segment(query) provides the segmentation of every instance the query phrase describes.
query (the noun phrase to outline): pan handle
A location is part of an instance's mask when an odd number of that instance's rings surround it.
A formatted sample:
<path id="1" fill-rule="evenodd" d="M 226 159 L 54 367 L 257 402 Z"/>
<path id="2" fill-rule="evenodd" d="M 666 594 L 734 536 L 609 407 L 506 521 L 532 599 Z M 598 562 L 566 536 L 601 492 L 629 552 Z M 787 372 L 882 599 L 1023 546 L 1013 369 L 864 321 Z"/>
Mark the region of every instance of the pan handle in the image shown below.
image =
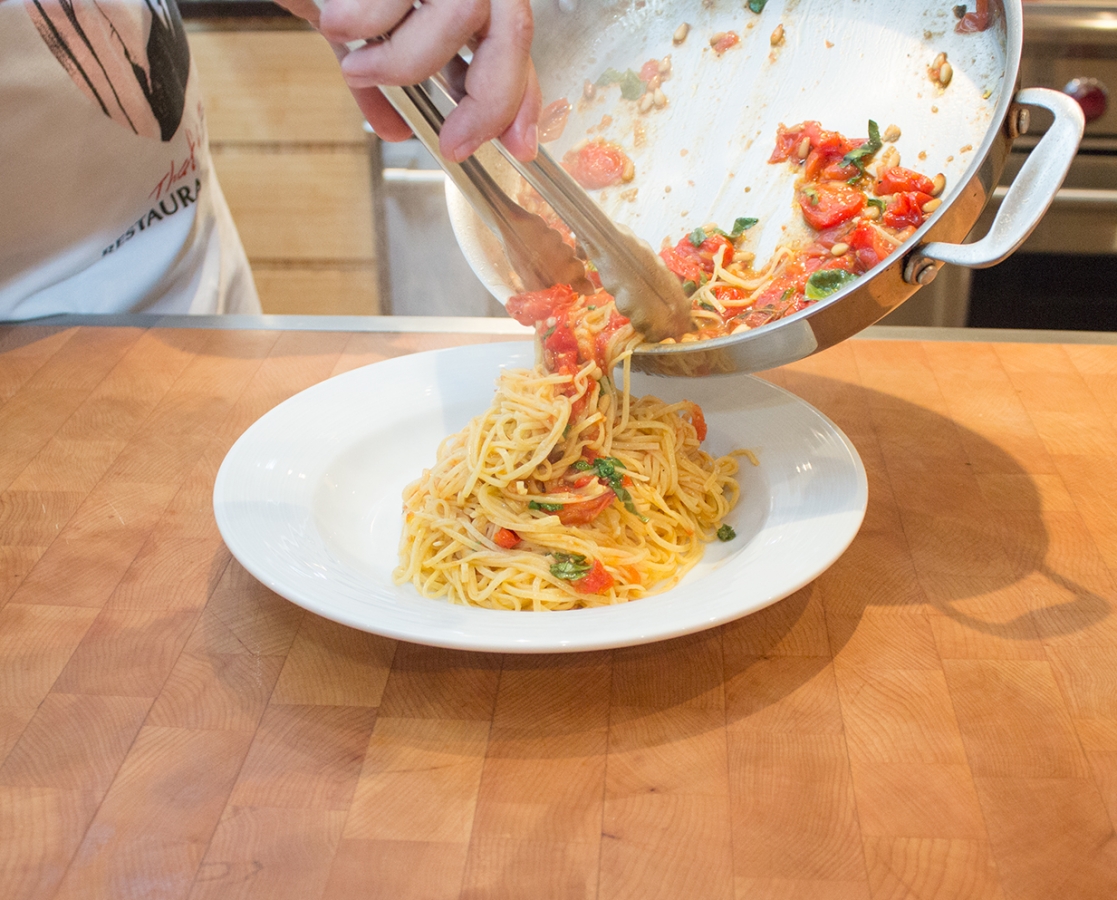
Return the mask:
<path id="1" fill-rule="evenodd" d="M 1077 102 L 1061 92 L 1043 88 L 1028 88 L 1017 92 L 1013 105 L 1044 107 L 1054 114 L 1054 122 L 1027 158 L 1017 176 L 1009 187 L 989 232 L 978 241 L 968 244 L 932 242 L 922 246 L 912 255 L 971 268 L 985 268 L 995 265 L 1008 257 L 1027 239 L 1053 201 L 1077 152 L 1084 130 L 1084 116 Z M 913 273 L 926 270 L 926 266 L 908 266 Z"/>

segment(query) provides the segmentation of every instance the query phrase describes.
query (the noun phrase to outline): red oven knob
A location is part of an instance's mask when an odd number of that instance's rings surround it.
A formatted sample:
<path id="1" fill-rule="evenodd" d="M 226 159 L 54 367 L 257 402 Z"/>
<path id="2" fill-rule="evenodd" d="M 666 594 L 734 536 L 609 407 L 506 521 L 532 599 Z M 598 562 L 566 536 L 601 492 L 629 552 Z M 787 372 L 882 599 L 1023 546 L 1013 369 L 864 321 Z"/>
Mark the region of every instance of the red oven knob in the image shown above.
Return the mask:
<path id="1" fill-rule="evenodd" d="M 1095 121 L 1106 114 L 1108 103 L 1108 91 L 1102 82 L 1094 78 L 1075 78 L 1064 87 L 1064 92 L 1078 102 L 1082 109 L 1087 122 Z"/>

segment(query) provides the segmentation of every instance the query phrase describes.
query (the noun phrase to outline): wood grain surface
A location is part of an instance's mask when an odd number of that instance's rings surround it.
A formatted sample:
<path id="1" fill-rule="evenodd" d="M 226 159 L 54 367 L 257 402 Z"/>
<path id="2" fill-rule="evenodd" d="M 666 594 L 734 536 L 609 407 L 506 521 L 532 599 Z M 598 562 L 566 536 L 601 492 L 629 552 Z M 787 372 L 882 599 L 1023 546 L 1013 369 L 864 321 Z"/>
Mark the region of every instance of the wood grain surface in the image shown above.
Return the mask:
<path id="1" fill-rule="evenodd" d="M 766 376 L 819 407 L 852 438 L 871 481 L 867 520 L 847 554 L 814 583 L 761 613 L 695 636 L 619 651 L 538 657 L 457 652 L 395 642 L 323 620 L 270 593 L 229 557 L 211 514 L 212 481 L 228 447 L 255 419 L 288 396 L 334 374 L 399 354 L 494 337 L 33 326 L 0 327 L 0 894 L 5 898 L 183 898 L 469 898 L 665 898 L 1097 900 L 1117 896 L 1117 476 L 1117 346 L 855 340 Z"/>

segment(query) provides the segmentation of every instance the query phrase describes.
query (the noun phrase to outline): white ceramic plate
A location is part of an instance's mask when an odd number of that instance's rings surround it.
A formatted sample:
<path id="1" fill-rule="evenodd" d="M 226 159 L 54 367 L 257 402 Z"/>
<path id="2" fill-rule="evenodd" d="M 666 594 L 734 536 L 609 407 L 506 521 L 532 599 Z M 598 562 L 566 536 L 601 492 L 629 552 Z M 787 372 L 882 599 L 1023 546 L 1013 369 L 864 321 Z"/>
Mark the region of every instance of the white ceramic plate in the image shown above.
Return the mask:
<path id="1" fill-rule="evenodd" d="M 734 541 L 710 545 L 703 560 L 677 587 L 663 594 L 612 607 L 547 613 L 518 613 L 469 608 L 421 597 L 412 586 L 393 584 L 401 526 L 401 493 L 434 460 L 439 442 L 489 407 L 499 367 L 531 367 L 535 357 L 531 343 L 496 343 L 405 356 L 342 374 L 291 397 L 254 423 L 231 448 L 218 473 L 214 493 L 215 517 L 226 544 L 243 566 L 270 589 L 316 614 L 367 631 L 424 644 L 483 651 L 546 652 L 598 649 L 639 644 L 703 630 L 768 606 L 813 580 L 839 557 L 858 531 L 867 503 L 867 480 L 857 450 L 834 424 L 800 399 L 761 380 L 746 376 L 699 379 L 634 378 L 633 393 L 695 400 L 703 407 L 710 431 L 704 447 L 715 455 L 747 447 L 760 459 L 758 468 L 742 459 L 742 499 L 728 519 L 738 534 Z"/>

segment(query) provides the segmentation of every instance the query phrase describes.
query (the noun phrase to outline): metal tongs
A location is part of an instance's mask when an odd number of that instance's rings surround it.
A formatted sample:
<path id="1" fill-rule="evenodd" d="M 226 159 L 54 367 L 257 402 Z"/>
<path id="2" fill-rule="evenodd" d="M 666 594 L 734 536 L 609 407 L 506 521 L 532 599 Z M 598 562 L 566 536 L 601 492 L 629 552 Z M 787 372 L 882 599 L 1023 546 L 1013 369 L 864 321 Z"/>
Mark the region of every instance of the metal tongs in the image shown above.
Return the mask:
<path id="1" fill-rule="evenodd" d="M 557 284 L 569 284 L 574 290 L 588 294 L 593 288 L 586 276 L 584 258 L 592 260 L 617 306 L 650 341 L 679 337 L 689 328 L 691 305 L 676 277 L 647 243 L 609 219 L 570 175 L 541 148 L 535 161 L 526 164 L 516 159 L 497 141 L 490 142 L 460 164 L 445 160 L 439 150 L 439 136 L 445 116 L 463 95 L 465 61 L 459 57 L 438 76 L 415 86 L 379 88 L 504 247 L 509 263 L 528 290 L 542 290 Z M 500 165 L 494 147 L 570 228 L 584 254 L 583 259 L 539 216 L 529 212 L 512 200 L 493 177 L 494 163 Z"/>

